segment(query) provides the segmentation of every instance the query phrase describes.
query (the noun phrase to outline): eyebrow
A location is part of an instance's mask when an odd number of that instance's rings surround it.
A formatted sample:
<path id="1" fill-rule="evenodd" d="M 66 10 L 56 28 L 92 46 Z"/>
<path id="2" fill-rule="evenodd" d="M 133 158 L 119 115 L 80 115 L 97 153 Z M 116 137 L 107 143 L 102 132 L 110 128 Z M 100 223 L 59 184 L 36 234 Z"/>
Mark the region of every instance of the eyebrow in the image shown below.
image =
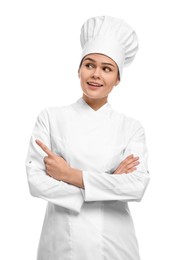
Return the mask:
<path id="1" fill-rule="evenodd" d="M 113 64 L 105 62 L 100 63 L 103 65 L 108 65 L 114 67 L 115 67 Z M 85 58 L 84 61 L 88 61 L 87 60 L 97 63 L 96 62 L 94 59 L 90 58 Z"/>

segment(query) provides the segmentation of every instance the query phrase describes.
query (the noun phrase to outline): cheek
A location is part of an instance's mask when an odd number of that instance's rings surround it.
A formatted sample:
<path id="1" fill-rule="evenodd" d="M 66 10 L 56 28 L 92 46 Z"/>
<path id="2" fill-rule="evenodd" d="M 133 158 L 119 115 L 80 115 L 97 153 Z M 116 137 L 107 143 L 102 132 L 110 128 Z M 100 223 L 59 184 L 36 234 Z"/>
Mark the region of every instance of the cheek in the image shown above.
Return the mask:
<path id="1" fill-rule="evenodd" d="M 82 83 L 83 79 L 83 77 L 81 73 L 78 73 L 78 75 L 80 83 Z"/>
<path id="2" fill-rule="evenodd" d="M 84 81 L 84 79 L 83 75 L 80 75 L 79 77 L 81 85 Z"/>
<path id="3" fill-rule="evenodd" d="M 81 68 L 78 73 L 78 75 L 81 81 L 84 79 L 85 79 L 86 75 L 86 72 Z"/>
<path id="4" fill-rule="evenodd" d="M 112 86 L 116 86 L 118 83 L 118 76 L 116 74 L 116 76 L 112 78 Z"/>
<path id="5" fill-rule="evenodd" d="M 111 89 L 116 85 L 117 81 L 114 77 L 109 77 L 107 80 L 107 84 L 110 89 Z"/>
<path id="6" fill-rule="evenodd" d="M 83 90 L 84 84 L 86 80 L 83 73 L 79 72 L 81 73 L 78 73 L 79 81 L 80 81 L 80 85 L 82 88 Z"/>

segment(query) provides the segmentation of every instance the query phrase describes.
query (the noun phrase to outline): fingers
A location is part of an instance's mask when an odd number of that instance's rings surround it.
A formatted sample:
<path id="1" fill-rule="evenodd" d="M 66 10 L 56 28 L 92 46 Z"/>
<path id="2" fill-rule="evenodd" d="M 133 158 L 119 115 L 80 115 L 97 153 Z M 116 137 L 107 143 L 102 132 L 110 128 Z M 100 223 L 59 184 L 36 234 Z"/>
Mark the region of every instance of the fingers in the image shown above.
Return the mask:
<path id="1" fill-rule="evenodd" d="M 139 165 L 140 162 L 136 161 L 136 162 L 131 163 L 127 165 L 126 165 L 125 169 L 125 173 L 129 173 L 135 171 L 137 169 L 136 166 Z"/>
<path id="2" fill-rule="evenodd" d="M 139 157 L 137 155 L 135 158 L 133 154 L 128 156 L 122 161 L 123 164 L 127 164 L 135 161 L 138 161 Z"/>
<path id="3" fill-rule="evenodd" d="M 124 161 L 122 163 L 122 171 L 124 171 L 124 173 L 129 173 L 134 171 L 135 169 L 136 171 L 136 167 L 139 163 L 139 158 L 138 156 L 134 157 L 133 155 L 129 155 L 131 156 L 126 157 Z"/>
<path id="4" fill-rule="evenodd" d="M 46 165 L 48 161 L 49 157 L 47 156 L 45 156 L 43 160 L 45 164 Z"/>
<path id="5" fill-rule="evenodd" d="M 132 166 L 130 167 L 134 166 L 135 162 L 136 164 L 137 165 L 139 158 L 138 156 L 134 157 L 135 156 L 131 155 L 127 157 L 122 161 L 121 165 L 122 164 L 125 168 L 125 166 Z"/>
<path id="6" fill-rule="evenodd" d="M 51 150 L 44 144 L 39 140 L 35 140 L 35 141 L 42 150 L 49 156 L 53 156 L 53 154 Z"/>
<path id="7" fill-rule="evenodd" d="M 137 161 L 139 160 L 139 157 L 138 156 L 134 157 L 132 153 L 131 155 L 127 156 L 120 164 L 118 168 L 116 169 L 115 173 L 120 174 L 124 173 L 128 173 L 132 172 L 136 170 L 136 166 L 141 162 Z"/>

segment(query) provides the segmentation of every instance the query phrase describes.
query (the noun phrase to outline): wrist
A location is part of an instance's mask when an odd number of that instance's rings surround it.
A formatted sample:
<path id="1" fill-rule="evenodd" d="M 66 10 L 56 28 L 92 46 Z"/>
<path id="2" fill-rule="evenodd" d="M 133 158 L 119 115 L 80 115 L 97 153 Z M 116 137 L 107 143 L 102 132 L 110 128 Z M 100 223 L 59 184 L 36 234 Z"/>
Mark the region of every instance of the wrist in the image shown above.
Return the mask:
<path id="1" fill-rule="evenodd" d="M 63 181 L 66 181 L 68 183 L 81 188 L 84 188 L 83 179 L 83 174 L 81 170 L 70 167 L 69 168 L 65 177 L 66 180 Z"/>

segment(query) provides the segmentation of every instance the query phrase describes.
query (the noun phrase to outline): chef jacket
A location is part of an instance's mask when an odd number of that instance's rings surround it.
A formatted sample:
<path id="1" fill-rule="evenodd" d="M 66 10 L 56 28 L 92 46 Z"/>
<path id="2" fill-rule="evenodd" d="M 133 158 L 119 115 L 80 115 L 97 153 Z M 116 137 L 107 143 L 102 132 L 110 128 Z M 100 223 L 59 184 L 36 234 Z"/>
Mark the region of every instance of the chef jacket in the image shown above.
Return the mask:
<path id="1" fill-rule="evenodd" d="M 47 207 L 39 243 L 37 257 L 38 260 L 140 260 L 137 240 L 131 214 L 128 206 L 128 202 L 135 201 L 141 201 L 150 179 L 147 164 L 147 159 L 148 155 L 146 146 L 144 129 L 139 121 L 126 116 L 113 109 L 109 103 L 105 103 L 102 107 L 95 111 L 85 102 L 83 98 L 79 98 L 75 103 L 65 106 L 53 107 L 47 108 L 41 111 L 36 121 L 30 142 L 26 163 L 27 175 L 30 192 L 33 196 L 41 198 L 47 201 Z M 82 171 L 83 177 L 84 189 L 75 186 L 55 179 L 46 174 L 45 166 L 43 160 L 46 155 L 40 147 L 35 142 L 36 138 L 40 140 L 45 144 L 56 154 L 64 158 L 69 165 Z M 136 170 L 128 174 L 112 174 L 122 161 L 130 154 L 139 157 L 140 164 L 138 165 Z"/>

